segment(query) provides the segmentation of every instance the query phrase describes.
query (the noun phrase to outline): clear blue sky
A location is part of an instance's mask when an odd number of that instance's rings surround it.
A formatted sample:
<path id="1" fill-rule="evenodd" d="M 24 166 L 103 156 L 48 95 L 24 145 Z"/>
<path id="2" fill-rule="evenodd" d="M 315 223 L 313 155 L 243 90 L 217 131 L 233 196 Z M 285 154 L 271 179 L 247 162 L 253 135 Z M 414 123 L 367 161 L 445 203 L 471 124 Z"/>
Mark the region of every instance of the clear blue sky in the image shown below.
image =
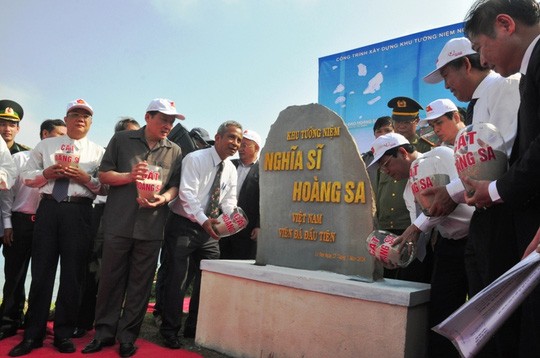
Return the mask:
<path id="1" fill-rule="evenodd" d="M 318 58 L 429 29 L 461 22 L 473 1 L 459 0 L 380 0 L 376 1 L 358 0 L 271 0 L 265 1 L 249 0 L 93 0 L 89 1 L 67 0 L 0 0 L 2 16 L 0 27 L 2 38 L 0 61 L 0 97 L 16 100 L 26 110 L 17 142 L 33 146 L 38 142 L 38 127 L 46 118 L 64 118 L 66 103 L 77 98 L 84 98 L 93 106 L 95 113 L 89 138 L 105 147 L 113 133 L 113 127 L 120 116 L 132 116 L 143 124 L 146 107 L 152 98 L 165 97 L 175 101 L 178 110 L 186 116 L 184 124 L 187 128 L 204 127 L 213 136 L 219 124 L 231 118 L 258 132 L 264 139 L 281 111 L 291 105 L 300 105 L 317 102 Z"/>

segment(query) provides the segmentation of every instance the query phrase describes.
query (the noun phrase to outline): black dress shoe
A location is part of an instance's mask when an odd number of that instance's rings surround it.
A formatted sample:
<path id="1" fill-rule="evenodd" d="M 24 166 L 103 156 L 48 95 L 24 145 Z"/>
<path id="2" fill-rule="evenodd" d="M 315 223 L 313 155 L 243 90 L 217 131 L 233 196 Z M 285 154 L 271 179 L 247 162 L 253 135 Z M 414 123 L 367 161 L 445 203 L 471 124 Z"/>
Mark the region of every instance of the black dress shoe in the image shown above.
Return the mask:
<path id="1" fill-rule="evenodd" d="M 81 352 L 84 354 L 93 353 L 101 351 L 103 347 L 109 346 L 113 346 L 115 344 L 114 339 L 101 340 L 97 339 L 93 339 Z"/>
<path id="2" fill-rule="evenodd" d="M 120 344 L 119 353 L 121 357 L 129 357 L 133 356 L 136 352 L 137 351 L 137 347 L 132 343 L 122 343 Z"/>
<path id="3" fill-rule="evenodd" d="M 13 328 L 9 327 L 11 328 L 6 328 L 0 329 L 0 340 L 13 336 L 17 333 L 17 329 L 15 328 Z"/>
<path id="4" fill-rule="evenodd" d="M 40 341 L 31 339 L 23 339 L 20 343 L 13 348 L 8 354 L 11 357 L 16 357 L 26 355 L 30 353 L 33 349 L 42 347 L 44 342 Z"/>
<path id="5" fill-rule="evenodd" d="M 72 338 L 80 338 L 87 334 L 87 330 L 85 329 L 76 327 L 72 335 Z"/>
<path id="6" fill-rule="evenodd" d="M 55 336 L 53 344 L 57 349 L 60 353 L 72 353 L 76 351 L 75 345 L 73 343 L 71 339 L 72 338 L 56 338 Z"/>
<path id="7" fill-rule="evenodd" d="M 180 349 L 182 346 L 182 344 L 180 340 L 177 336 L 169 335 L 171 336 L 166 336 L 162 335 L 162 337 L 164 341 L 165 346 L 171 349 Z"/>

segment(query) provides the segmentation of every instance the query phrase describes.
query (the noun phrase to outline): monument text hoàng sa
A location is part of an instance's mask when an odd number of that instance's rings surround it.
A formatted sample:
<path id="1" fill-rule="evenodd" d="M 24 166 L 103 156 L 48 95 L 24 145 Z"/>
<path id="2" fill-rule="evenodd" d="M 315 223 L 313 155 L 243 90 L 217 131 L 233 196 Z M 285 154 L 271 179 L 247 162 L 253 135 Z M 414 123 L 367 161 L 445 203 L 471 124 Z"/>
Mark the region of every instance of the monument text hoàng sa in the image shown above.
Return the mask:
<path id="1" fill-rule="evenodd" d="M 272 265 L 311 270 L 320 270 L 344 274 L 369 282 L 381 277 L 379 266 L 367 252 L 365 240 L 373 229 L 374 202 L 367 172 L 355 142 L 343 121 L 339 116 L 325 107 L 316 103 L 303 106 L 292 106 L 282 111 L 271 128 L 260 157 L 260 189 L 261 230 L 258 240 L 256 265 Z"/>

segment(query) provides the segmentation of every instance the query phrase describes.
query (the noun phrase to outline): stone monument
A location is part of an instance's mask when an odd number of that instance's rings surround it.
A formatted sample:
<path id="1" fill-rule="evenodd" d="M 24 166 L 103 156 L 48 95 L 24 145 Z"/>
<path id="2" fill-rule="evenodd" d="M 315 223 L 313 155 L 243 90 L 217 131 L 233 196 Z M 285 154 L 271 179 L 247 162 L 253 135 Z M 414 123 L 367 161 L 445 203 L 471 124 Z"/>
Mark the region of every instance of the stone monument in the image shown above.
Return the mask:
<path id="1" fill-rule="evenodd" d="M 282 111 L 271 128 L 260 158 L 260 193 L 261 228 L 258 240 L 256 264 L 281 266 L 300 269 L 328 271 L 347 275 L 369 282 L 381 277 L 380 267 L 367 252 L 366 239 L 373 229 L 374 202 L 366 168 L 355 142 L 343 121 L 339 116 L 322 105 L 310 104 L 302 106 L 292 106 Z"/>

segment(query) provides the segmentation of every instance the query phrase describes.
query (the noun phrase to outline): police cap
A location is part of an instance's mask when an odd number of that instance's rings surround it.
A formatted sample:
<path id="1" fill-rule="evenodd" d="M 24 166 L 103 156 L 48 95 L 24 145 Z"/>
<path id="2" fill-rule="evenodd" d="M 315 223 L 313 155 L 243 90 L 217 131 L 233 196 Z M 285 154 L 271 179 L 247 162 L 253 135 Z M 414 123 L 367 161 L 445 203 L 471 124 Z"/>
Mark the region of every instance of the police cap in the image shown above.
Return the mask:
<path id="1" fill-rule="evenodd" d="M 422 106 L 412 99 L 407 97 L 395 97 L 388 102 L 388 107 L 393 109 L 392 112 L 392 119 L 397 122 L 404 121 L 410 121 L 419 118 L 419 110 L 423 110 Z"/>

